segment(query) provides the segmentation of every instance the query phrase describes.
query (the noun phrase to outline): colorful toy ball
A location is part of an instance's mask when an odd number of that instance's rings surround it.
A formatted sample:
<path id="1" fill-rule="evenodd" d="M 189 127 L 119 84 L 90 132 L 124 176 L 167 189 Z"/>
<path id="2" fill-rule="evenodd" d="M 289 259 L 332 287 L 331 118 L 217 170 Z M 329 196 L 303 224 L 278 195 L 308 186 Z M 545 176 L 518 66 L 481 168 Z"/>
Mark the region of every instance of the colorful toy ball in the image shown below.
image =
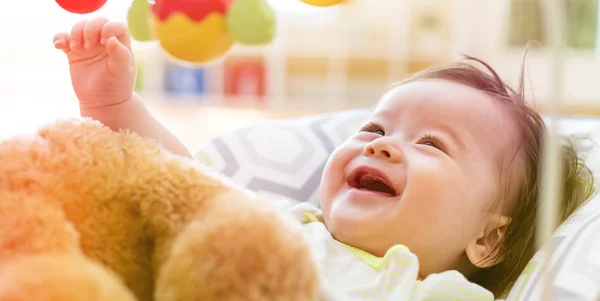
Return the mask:
<path id="1" fill-rule="evenodd" d="M 94 12 L 101 8 L 108 0 L 55 0 L 60 7 L 69 12 L 79 14 L 86 14 Z"/>
<path id="2" fill-rule="evenodd" d="M 201 65 L 214 62 L 225 55 L 236 43 L 247 45 L 257 45 L 269 43 L 275 36 L 275 15 L 265 0 L 156 0 L 151 9 L 152 13 L 149 26 L 153 35 L 159 42 L 163 50 L 174 60 L 193 65 Z"/>
<path id="3" fill-rule="evenodd" d="M 315 6 L 319 6 L 323 7 L 337 5 L 347 0 L 299 0 L 307 4 Z M 390 0 L 393 1 L 395 0 Z"/>
<path id="4" fill-rule="evenodd" d="M 235 43 L 227 28 L 225 15 L 230 4 L 230 0 L 156 0 L 152 8 L 151 26 L 154 36 L 158 39 L 163 50 L 175 59 L 192 64 L 200 64 L 210 62 L 224 55 Z"/>

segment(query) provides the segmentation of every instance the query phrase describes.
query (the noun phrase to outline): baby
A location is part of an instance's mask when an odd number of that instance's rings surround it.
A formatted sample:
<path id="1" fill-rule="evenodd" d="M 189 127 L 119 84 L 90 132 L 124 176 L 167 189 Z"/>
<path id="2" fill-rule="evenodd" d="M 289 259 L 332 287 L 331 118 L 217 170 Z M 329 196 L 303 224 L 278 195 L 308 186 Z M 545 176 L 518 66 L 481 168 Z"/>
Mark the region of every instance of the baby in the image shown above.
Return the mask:
<path id="1" fill-rule="evenodd" d="M 518 92 L 509 88 L 487 64 L 472 58 L 468 58 L 486 68 L 487 73 L 463 62 L 425 71 L 390 89 L 379 102 L 368 123 L 335 150 L 326 164 L 321 185 L 321 210 L 304 203 L 289 211 L 302 222 L 324 279 L 324 298 L 328 300 L 491 300 L 502 296 L 509 290 L 535 251 L 541 141 L 546 130 L 542 118 L 525 104 L 522 83 Z M 114 130 L 127 129 L 159 142 L 173 153 L 192 157 L 185 146 L 157 121 L 146 108 L 139 96 L 133 93 L 136 71 L 128 32 L 124 24 L 98 18 L 75 24 L 70 33 L 57 34 L 54 39 L 55 47 L 64 51 L 68 57 L 73 87 L 79 100 L 81 115 L 96 119 Z M 564 194 L 562 201 L 561 222 L 576 210 L 592 193 L 592 174 L 580 163 L 574 149 L 568 145 L 563 148 Z"/>

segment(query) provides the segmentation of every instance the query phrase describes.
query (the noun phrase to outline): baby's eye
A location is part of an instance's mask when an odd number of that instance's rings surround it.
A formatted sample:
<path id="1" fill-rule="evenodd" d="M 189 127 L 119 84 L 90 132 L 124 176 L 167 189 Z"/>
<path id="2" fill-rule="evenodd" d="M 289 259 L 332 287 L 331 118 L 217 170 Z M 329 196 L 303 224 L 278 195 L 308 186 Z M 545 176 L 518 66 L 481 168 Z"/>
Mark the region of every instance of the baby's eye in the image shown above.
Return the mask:
<path id="1" fill-rule="evenodd" d="M 444 152 L 445 152 L 445 148 L 443 144 L 437 139 L 434 137 L 430 135 L 423 135 L 419 140 L 419 144 L 420 144 L 436 148 Z"/>
<path id="2" fill-rule="evenodd" d="M 437 147 L 436 144 L 430 141 L 426 141 L 421 144 L 429 146 L 433 147 Z"/>
<path id="3" fill-rule="evenodd" d="M 381 126 L 372 122 L 369 122 L 369 123 L 362 127 L 360 131 L 370 132 L 373 133 L 383 136 L 385 135 L 385 132 Z"/>

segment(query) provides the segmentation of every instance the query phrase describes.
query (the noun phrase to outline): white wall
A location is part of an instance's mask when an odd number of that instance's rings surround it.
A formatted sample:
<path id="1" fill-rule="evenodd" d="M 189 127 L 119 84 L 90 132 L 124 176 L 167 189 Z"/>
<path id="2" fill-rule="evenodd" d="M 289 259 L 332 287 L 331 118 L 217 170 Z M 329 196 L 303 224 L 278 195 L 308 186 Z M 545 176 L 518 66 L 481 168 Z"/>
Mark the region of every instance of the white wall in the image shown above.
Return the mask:
<path id="1" fill-rule="evenodd" d="M 59 117 L 77 115 L 78 109 L 70 84 L 67 61 L 62 52 L 54 49 L 52 40 L 55 33 L 70 30 L 71 26 L 81 19 L 101 15 L 117 20 L 124 21 L 130 1 L 111 0 L 100 10 L 93 14 L 85 16 L 72 14 L 62 10 L 53 0 L 29 0 L 27 1 L 4 1 L 0 14 L 0 35 L 3 39 L 0 43 L 0 138 L 16 132 L 29 131 L 42 123 Z"/>
<path id="2" fill-rule="evenodd" d="M 504 76 L 515 82 L 519 76 L 523 49 L 510 48 L 504 45 L 506 24 L 509 20 L 503 17 L 508 11 L 507 1 L 481 0 L 479 6 L 480 14 L 476 14 L 473 23 L 478 24 L 479 31 L 474 33 L 473 41 L 475 52 L 489 59 Z M 592 110 L 598 113 L 600 108 L 600 62 L 597 49 L 585 51 L 566 50 L 563 89 L 563 100 L 570 105 Z M 543 102 L 548 99 L 551 88 L 551 65 L 552 55 L 549 51 L 532 48 L 528 55 L 526 65 L 530 82 L 527 86 L 535 92 L 535 97 Z"/>

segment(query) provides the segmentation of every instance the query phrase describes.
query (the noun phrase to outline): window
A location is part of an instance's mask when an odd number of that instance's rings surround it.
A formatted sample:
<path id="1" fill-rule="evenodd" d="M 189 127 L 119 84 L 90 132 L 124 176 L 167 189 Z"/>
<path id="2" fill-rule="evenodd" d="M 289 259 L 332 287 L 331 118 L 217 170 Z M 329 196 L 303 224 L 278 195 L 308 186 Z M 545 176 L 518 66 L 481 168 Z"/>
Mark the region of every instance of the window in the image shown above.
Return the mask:
<path id="1" fill-rule="evenodd" d="M 576 49 L 592 50 L 596 48 L 598 31 L 598 0 L 563 0 L 566 25 L 566 43 L 569 48 Z M 530 40 L 535 40 L 542 43 L 542 47 L 548 44 L 545 34 L 542 1 L 538 0 L 511 0 L 510 3 L 508 37 L 508 42 L 509 46 L 522 46 Z"/>

